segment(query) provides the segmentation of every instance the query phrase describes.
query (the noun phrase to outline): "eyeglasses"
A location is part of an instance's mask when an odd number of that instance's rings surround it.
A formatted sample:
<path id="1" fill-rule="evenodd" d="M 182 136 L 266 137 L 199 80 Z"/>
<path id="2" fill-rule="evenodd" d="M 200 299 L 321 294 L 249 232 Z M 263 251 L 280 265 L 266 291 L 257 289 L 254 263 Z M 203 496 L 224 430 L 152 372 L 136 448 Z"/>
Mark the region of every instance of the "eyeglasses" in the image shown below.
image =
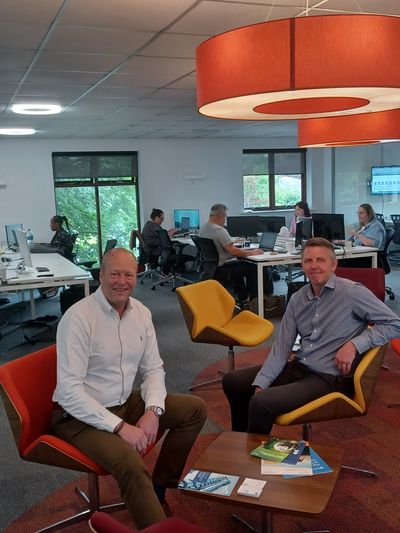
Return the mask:
<path id="1" fill-rule="evenodd" d="M 356 211 L 356 215 L 361 215 L 366 214 L 366 211 Z"/>

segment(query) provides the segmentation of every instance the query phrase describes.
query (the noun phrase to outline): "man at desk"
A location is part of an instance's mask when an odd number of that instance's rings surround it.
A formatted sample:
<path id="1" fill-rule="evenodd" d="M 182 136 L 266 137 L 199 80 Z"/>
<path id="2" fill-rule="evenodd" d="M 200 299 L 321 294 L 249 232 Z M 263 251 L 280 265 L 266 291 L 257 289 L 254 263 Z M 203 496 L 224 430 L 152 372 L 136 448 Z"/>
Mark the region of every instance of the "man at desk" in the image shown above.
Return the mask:
<path id="1" fill-rule="evenodd" d="M 240 307 L 247 307 L 251 299 L 257 296 L 257 266 L 248 262 L 240 261 L 232 261 L 232 259 L 256 255 L 260 255 L 264 253 L 260 248 L 237 248 L 225 227 L 227 212 L 227 207 L 223 204 L 214 204 L 211 208 L 208 221 L 201 227 L 199 236 L 205 238 L 212 239 L 216 246 L 219 256 L 219 261 L 217 273 L 223 279 L 229 279 L 233 282 L 239 301 Z M 272 280 L 264 280 L 264 285 L 268 294 L 272 294 L 273 290 Z M 264 269 L 264 270 L 269 278 L 268 269 Z"/>
<path id="2" fill-rule="evenodd" d="M 270 434 L 276 415 L 288 412 L 328 393 L 338 391 L 349 396 L 353 393 L 353 374 L 364 352 L 373 347 L 383 345 L 391 339 L 400 337 L 400 318 L 362 285 L 335 275 L 337 262 L 333 245 L 323 238 L 313 238 L 305 243 L 302 254 L 302 268 L 310 283 L 295 293 L 289 301 L 278 336 L 262 367 L 253 367 L 226 374 L 223 379 L 223 387 L 231 408 L 232 427 L 233 431 Z M 295 358 L 291 358 L 293 345 L 298 334 L 302 340 Z"/>
<path id="3" fill-rule="evenodd" d="M 137 263 L 133 255 L 125 249 L 115 248 L 105 254 L 101 265 L 100 286 L 96 292 L 72 306 L 61 319 L 57 332 L 57 383 L 53 398 L 60 406 L 53 414 L 53 429 L 55 434 L 81 450 L 114 476 L 118 481 L 123 499 L 139 530 L 166 518 L 162 506 L 167 487 L 176 487 L 192 446 L 206 419 L 206 406 L 200 398 L 192 395 L 167 394 L 165 386 L 165 374 L 160 356 L 150 311 L 130 295 L 136 285 Z M 163 442 L 151 477 L 141 457 L 149 446 L 155 442 L 158 432 L 169 430 Z"/>

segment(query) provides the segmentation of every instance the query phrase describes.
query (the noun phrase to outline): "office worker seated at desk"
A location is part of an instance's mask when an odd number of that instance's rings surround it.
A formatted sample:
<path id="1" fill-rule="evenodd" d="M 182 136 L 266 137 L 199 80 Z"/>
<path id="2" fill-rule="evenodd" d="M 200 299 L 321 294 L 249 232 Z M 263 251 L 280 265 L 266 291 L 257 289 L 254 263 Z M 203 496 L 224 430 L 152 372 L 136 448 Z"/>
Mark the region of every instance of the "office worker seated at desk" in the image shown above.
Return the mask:
<path id="1" fill-rule="evenodd" d="M 357 213 L 359 220 L 358 228 L 350 230 L 350 239 L 358 246 L 376 247 L 379 251 L 384 249 L 386 240 L 386 232 L 384 227 L 380 221 L 376 217 L 373 207 L 367 203 L 363 203 L 358 208 Z"/>
<path id="2" fill-rule="evenodd" d="M 292 236 L 296 236 L 296 225 L 299 219 L 304 218 L 311 218 L 311 213 L 307 202 L 299 201 L 301 202 L 299 202 L 295 204 L 294 215 L 291 224 L 290 229 L 290 233 Z"/>
<path id="3" fill-rule="evenodd" d="M 142 529 L 165 518 L 162 504 L 167 487 L 176 487 L 190 451 L 206 419 L 206 407 L 201 399 L 192 395 L 166 394 L 165 375 L 158 348 L 150 311 L 130 295 L 136 284 L 137 264 L 135 257 L 127 249 L 115 248 L 105 254 L 100 270 L 100 286 L 97 291 L 69 308 L 60 321 L 57 332 L 57 382 L 53 398 L 60 405 L 53 415 L 53 430 L 56 435 L 77 447 L 112 474 L 118 482 L 122 496 L 138 529 Z M 151 477 L 141 457 L 148 445 L 154 442 L 159 430 L 169 430 L 162 444 L 158 459 Z M 136 375 L 141 377 L 140 392 L 132 389 Z"/>
<path id="4" fill-rule="evenodd" d="M 75 242 L 73 237 L 68 231 L 63 228 L 64 220 L 69 230 L 67 217 L 56 215 L 51 218 L 50 223 L 50 228 L 55 233 L 49 244 L 40 244 L 34 245 L 31 249 L 31 253 L 45 253 L 49 252 L 58 253 L 71 261 L 73 260 L 72 253 L 73 247 Z"/>
<path id="5" fill-rule="evenodd" d="M 212 239 L 216 246 L 219 256 L 219 264 L 216 274 L 232 281 L 241 307 L 247 307 L 251 299 L 257 297 L 257 269 L 256 265 L 248 262 L 240 261 L 232 262 L 232 259 L 246 257 L 254 255 L 260 255 L 264 253 L 261 249 L 237 248 L 225 227 L 227 215 L 227 207 L 223 204 L 214 204 L 211 208 L 208 221 L 201 227 L 199 236 L 205 238 Z M 272 295 L 273 289 L 273 284 L 270 278 L 268 269 L 264 267 L 264 274 L 267 279 L 264 279 L 265 292 Z"/>
<path id="6" fill-rule="evenodd" d="M 333 245 L 323 238 L 313 238 L 305 243 L 302 254 L 302 269 L 311 282 L 295 293 L 289 301 L 278 335 L 264 364 L 260 367 L 242 369 L 225 375 L 223 379 L 223 388 L 230 405 L 233 431 L 270 434 L 276 415 L 290 411 L 326 394 L 337 391 L 349 395 L 353 393 L 353 373 L 363 354 L 372 347 L 382 345 L 400 335 L 400 318 L 363 285 L 335 276 L 337 262 Z M 298 333 L 301 338 L 301 346 L 293 360 L 292 349 Z M 372 321 L 373 327 L 367 327 Z"/>
<path id="7" fill-rule="evenodd" d="M 149 263 L 156 266 L 158 263 L 158 258 L 161 253 L 161 247 L 159 234 L 158 232 L 164 220 L 164 213 L 161 209 L 153 208 L 149 219 L 144 225 L 141 233 L 144 241 L 150 252 Z M 175 227 L 168 230 L 168 235 L 171 237 L 178 231 Z M 170 270 L 170 266 L 164 264 L 163 273 L 168 274 Z"/>

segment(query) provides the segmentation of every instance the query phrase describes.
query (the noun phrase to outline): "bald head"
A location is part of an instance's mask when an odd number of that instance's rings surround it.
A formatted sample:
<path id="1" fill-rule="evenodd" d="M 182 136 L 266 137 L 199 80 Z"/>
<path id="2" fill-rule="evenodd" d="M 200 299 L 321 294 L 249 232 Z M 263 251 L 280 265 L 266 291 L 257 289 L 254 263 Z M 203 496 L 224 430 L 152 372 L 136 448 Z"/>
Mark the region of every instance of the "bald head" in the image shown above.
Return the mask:
<path id="1" fill-rule="evenodd" d="M 113 248 L 106 253 L 103 257 L 100 270 L 102 274 L 103 273 L 112 268 L 112 265 L 121 260 L 125 260 L 129 265 L 130 263 L 136 274 L 138 269 L 137 261 L 135 257 L 129 250 L 122 248 Z"/>

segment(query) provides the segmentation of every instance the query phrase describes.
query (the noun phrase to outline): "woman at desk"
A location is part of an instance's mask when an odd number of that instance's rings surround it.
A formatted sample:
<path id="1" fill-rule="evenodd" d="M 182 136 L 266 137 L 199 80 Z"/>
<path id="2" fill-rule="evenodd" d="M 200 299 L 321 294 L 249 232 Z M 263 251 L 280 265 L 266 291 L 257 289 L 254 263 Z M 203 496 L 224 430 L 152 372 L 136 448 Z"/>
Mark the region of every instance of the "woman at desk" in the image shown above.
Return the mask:
<path id="1" fill-rule="evenodd" d="M 376 218 L 374 210 L 371 205 L 367 203 L 363 203 L 358 208 L 357 213 L 359 220 L 359 224 L 358 228 L 349 230 L 351 237 L 348 239 L 353 241 L 358 246 L 365 246 L 374 247 L 379 250 L 383 250 L 386 242 L 386 232 L 381 222 Z"/>
<path id="2" fill-rule="evenodd" d="M 290 228 L 290 233 L 292 236 L 296 236 L 296 226 L 298 219 L 305 218 L 311 218 L 311 213 L 307 202 L 299 201 L 301 202 L 296 203 L 294 211 L 294 215 Z"/>
<path id="3" fill-rule="evenodd" d="M 50 219 L 50 228 L 55 233 L 49 244 L 35 244 L 31 249 L 31 253 L 46 253 L 53 252 L 58 253 L 67 259 L 73 262 L 73 257 L 72 252 L 76 238 L 63 228 L 63 223 L 65 222 L 69 231 L 67 217 L 56 215 Z"/>

